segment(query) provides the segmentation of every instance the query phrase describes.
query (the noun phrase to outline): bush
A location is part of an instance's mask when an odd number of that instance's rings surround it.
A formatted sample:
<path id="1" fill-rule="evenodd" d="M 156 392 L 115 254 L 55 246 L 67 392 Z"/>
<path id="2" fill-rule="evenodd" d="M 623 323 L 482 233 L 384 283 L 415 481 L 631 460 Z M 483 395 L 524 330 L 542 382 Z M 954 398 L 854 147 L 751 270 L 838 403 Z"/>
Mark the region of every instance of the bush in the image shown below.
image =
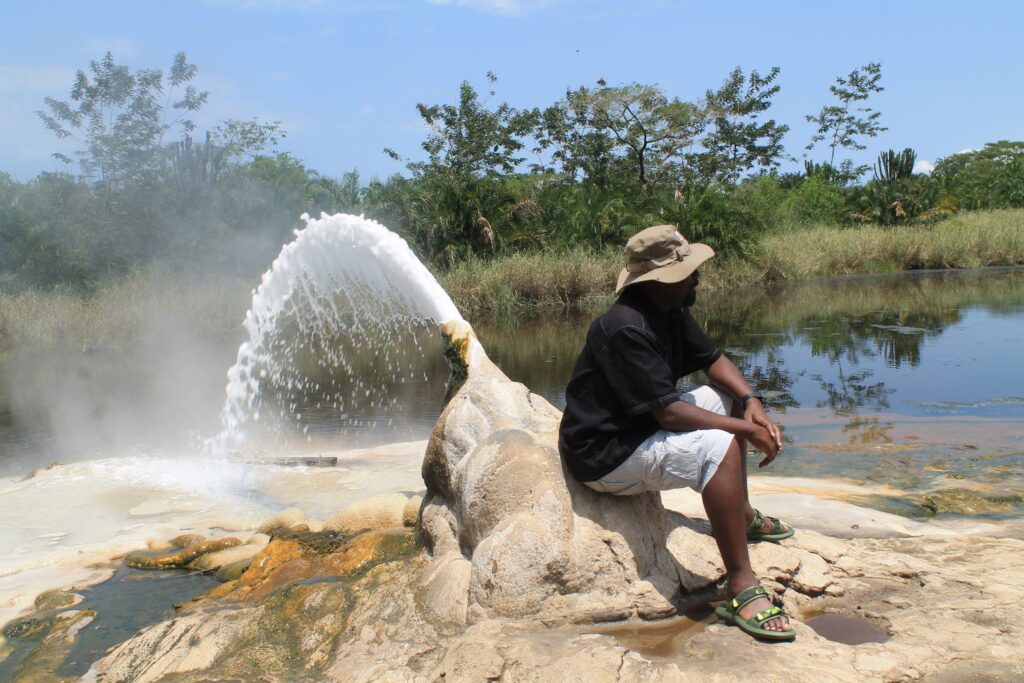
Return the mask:
<path id="1" fill-rule="evenodd" d="M 845 205 L 843 192 L 841 188 L 817 174 L 811 176 L 796 188 L 790 191 L 784 202 L 784 210 L 789 223 L 796 225 L 821 224 L 835 224 L 844 220 Z"/>
<path id="2" fill-rule="evenodd" d="M 944 194 L 955 196 L 960 209 L 968 210 L 1024 207 L 1024 142 L 1000 141 L 988 144 L 980 151 L 964 152 L 939 160 L 931 176 L 940 186 Z"/>

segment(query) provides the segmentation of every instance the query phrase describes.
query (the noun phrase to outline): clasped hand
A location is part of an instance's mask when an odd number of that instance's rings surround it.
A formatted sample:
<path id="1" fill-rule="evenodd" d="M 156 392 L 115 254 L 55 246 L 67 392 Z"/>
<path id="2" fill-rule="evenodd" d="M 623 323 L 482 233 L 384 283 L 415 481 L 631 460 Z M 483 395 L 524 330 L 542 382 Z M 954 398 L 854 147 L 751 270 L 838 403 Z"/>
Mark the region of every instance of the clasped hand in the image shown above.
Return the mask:
<path id="1" fill-rule="evenodd" d="M 781 429 L 778 425 L 769 420 L 760 400 L 754 399 L 748 401 L 744 414 L 744 419 L 757 427 L 752 432 L 747 439 L 753 447 L 766 455 L 758 464 L 759 467 L 765 467 L 773 461 L 782 447 Z"/>

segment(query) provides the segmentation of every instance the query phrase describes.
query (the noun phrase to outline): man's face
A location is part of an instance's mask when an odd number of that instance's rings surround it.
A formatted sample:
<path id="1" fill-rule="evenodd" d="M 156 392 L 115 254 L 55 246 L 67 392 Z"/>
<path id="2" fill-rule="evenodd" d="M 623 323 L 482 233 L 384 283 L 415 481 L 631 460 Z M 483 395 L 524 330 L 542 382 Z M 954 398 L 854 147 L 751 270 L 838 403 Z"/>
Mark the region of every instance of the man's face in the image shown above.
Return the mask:
<path id="1" fill-rule="evenodd" d="M 687 278 L 679 282 L 669 286 L 671 294 L 671 306 L 674 308 L 688 308 L 694 305 L 696 300 L 696 290 L 699 284 L 699 271 L 696 271 Z"/>
<path id="2" fill-rule="evenodd" d="M 687 278 L 679 282 L 669 284 L 655 281 L 644 282 L 642 285 L 649 296 L 661 310 L 666 311 L 673 309 L 686 308 L 694 305 L 696 298 L 696 289 L 699 283 L 699 273 L 696 271 Z"/>

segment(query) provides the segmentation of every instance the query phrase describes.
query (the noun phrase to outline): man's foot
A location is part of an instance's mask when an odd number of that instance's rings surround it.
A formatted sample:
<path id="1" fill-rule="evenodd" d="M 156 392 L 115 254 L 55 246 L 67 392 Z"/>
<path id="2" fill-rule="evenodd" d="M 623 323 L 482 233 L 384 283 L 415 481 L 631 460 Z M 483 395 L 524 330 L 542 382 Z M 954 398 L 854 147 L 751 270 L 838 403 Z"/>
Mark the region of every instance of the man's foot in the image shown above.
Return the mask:
<path id="1" fill-rule="evenodd" d="M 763 515 L 760 511 L 750 508 L 747 514 L 748 527 L 747 532 L 747 539 L 757 541 L 776 541 L 791 537 L 796 533 L 793 529 L 776 518 Z"/>
<path id="2" fill-rule="evenodd" d="M 715 610 L 718 616 L 734 623 L 746 632 L 756 637 L 774 640 L 792 640 L 796 634 L 783 610 L 771 603 L 765 590 L 756 584 L 741 591 Z"/>

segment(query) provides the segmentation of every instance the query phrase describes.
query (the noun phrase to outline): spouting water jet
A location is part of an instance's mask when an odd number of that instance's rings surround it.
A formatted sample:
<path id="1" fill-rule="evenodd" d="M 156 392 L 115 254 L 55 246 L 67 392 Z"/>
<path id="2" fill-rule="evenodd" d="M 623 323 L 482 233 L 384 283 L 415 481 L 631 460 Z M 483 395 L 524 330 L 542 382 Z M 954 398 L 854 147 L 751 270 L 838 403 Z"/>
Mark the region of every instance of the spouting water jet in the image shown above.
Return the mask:
<path id="1" fill-rule="evenodd" d="M 237 360 L 227 373 L 226 401 L 221 416 L 223 430 L 214 447 L 235 451 L 247 447 L 255 424 L 269 414 L 300 423 L 309 419 L 301 403 L 312 395 L 315 409 L 334 411 L 333 419 L 358 428 L 375 425 L 376 419 L 359 413 L 395 409 L 398 399 L 382 389 L 382 384 L 418 381 L 412 355 L 423 356 L 420 335 L 433 333 L 437 325 L 460 330 L 463 337 L 469 327 L 447 294 L 399 236 L 377 222 L 360 216 L 339 214 L 313 219 L 304 214 L 305 227 L 296 231 L 296 239 L 284 246 L 256 290 L 244 323 L 249 338 L 239 346 Z M 310 377 L 308 369 L 327 374 L 327 378 Z M 343 392 L 331 383 L 340 375 Z M 401 338 L 412 343 L 404 348 L 397 342 Z"/>

